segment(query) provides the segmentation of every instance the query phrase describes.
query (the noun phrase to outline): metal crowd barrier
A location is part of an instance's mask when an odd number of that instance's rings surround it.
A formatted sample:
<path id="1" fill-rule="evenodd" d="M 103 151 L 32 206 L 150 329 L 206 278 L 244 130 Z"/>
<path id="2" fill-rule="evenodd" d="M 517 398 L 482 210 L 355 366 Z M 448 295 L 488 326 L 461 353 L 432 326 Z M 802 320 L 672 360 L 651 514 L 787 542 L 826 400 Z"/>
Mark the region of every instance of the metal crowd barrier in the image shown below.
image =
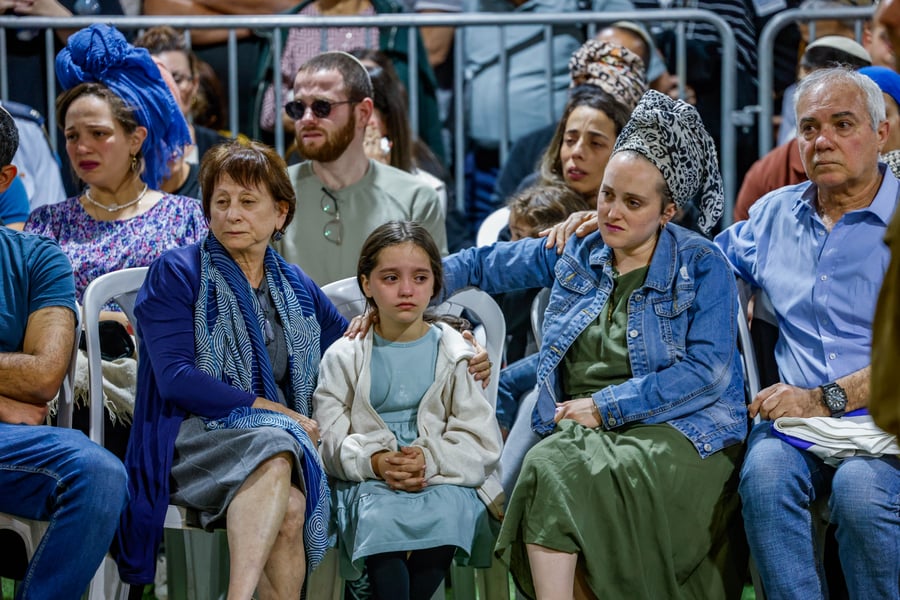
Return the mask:
<path id="1" fill-rule="evenodd" d="M 123 30 L 137 30 L 165 24 L 180 29 L 229 29 L 227 47 L 229 71 L 228 83 L 229 127 L 234 133 L 239 130 L 237 78 L 237 41 L 235 30 L 249 28 L 257 32 L 296 27 L 409 27 L 409 102 L 412 124 L 417 124 L 417 60 L 415 39 L 416 27 L 439 26 L 455 28 L 454 60 L 454 136 L 453 161 L 458 209 L 464 210 L 464 168 L 466 145 L 464 28 L 486 26 L 542 25 L 548 43 L 546 72 L 549 83 L 553 80 L 550 63 L 553 26 L 594 26 L 621 20 L 644 22 L 672 22 L 676 24 L 676 71 L 683 83 L 686 79 L 685 23 L 706 22 L 716 27 L 722 43 L 720 166 L 723 176 L 726 199 L 723 225 L 729 224 L 737 188 L 735 160 L 736 136 L 734 120 L 736 76 L 736 49 L 733 31 L 721 17 L 707 10 L 677 9 L 620 12 L 553 14 L 466 13 L 460 14 L 400 14 L 346 17 L 309 17 L 301 15 L 250 15 L 207 17 L 146 16 L 136 17 L 108 16 L 101 20 Z M 8 98 L 7 44 L 19 28 L 42 29 L 47 56 L 52 57 L 55 44 L 53 29 L 79 29 L 99 21 L 98 17 L 72 17 L 64 19 L 40 17 L 20 17 L 0 15 L 0 98 Z M 49 59 L 43 73 L 49 83 L 45 107 L 35 107 L 44 112 L 51 132 L 56 128 L 54 109 L 56 85 L 53 61 Z M 507 116 L 509 109 L 507 93 L 503 95 L 499 150 L 501 161 L 505 160 L 510 145 Z M 275 106 L 283 106 L 279 69 L 274 68 Z M 507 89 L 508 75 L 507 55 L 501 52 L 500 63 L 502 89 Z M 272 55 L 280 58 L 283 49 L 280 35 L 271 35 Z M 280 154 L 284 152 L 284 134 L 282 128 L 275 126 L 275 147 Z M 556 121 L 555 108 L 548 101 L 549 122 Z M 505 31 L 501 29 L 498 38 L 500 49 L 505 47 Z"/>
<path id="2" fill-rule="evenodd" d="M 759 45 L 758 106 L 748 108 L 757 109 L 759 116 L 759 157 L 763 156 L 773 148 L 773 134 L 772 130 L 773 108 L 774 50 L 775 39 L 782 29 L 799 21 L 810 21 L 810 38 L 815 39 L 815 22 L 825 20 L 856 20 L 856 41 L 862 40 L 863 25 L 874 15 L 874 6 L 848 8 L 807 10 L 799 9 L 787 10 L 774 15 L 761 31 Z"/>

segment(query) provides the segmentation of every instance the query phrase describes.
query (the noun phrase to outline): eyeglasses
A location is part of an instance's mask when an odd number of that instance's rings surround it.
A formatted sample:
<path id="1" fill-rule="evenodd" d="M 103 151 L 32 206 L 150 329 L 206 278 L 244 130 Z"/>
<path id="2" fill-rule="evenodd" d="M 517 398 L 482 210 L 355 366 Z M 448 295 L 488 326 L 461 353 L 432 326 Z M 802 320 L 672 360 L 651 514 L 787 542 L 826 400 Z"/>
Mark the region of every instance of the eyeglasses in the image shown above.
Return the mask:
<path id="1" fill-rule="evenodd" d="M 303 118 L 308 107 L 310 109 L 316 118 L 325 118 L 330 115 L 333 107 L 344 104 L 354 104 L 358 102 L 353 100 L 332 102 L 327 100 L 318 99 L 309 104 L 301 100 L 295 100 L 287 103 L 284 108 L 289 117 L 295 120 L 299 120 Z"/>
<path id="2" fill-rule="evenodd" d="M 323 228 L 323 235 L 326 240 L 335 244 L 340 245 L 342 241 L 342 223 L 340 217 L 338 199 L 323 186 L 322 191 L 324 195 L 321 200 L 320 206 L 323 212 L 327 215 L 333 216 L 332 220 L 328 221 Z"/>

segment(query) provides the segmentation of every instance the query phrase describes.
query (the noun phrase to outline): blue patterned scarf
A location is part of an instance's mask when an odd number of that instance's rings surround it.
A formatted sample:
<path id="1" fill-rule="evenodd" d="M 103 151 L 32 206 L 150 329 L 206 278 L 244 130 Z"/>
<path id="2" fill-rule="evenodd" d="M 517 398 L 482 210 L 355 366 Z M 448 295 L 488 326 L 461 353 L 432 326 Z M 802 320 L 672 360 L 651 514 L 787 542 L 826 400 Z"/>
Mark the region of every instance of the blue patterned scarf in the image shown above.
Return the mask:
<path id="1" fill-rule="evenodd" d="M 263 336 L 264 318 L 256 296 L 242 271 L 211 233 L 200 245 L 200 288 L 195 307 L 194 320 L 196 363 L 200 370 L 237 388 L 274 401 L 278 399 L 276 384 Z M 316 385 L 320 355 L 320 327 L 315 315 L 313 301 L 282 257 L 268 247 L 264 260 L 266 282 L 276 310 L 281 320 L 288 351 L 288 361 L 292 387 L 286 395 L 289 406 L 298 413 L 310 416 L 310 400 Z M 304 531 L 308 570 L 312 570 L 321 561 L 327 547 L 328 520 L 330 512 L 330 491 L 316 448 L 304 430 L 286 415 L 265 410 L 238 408 L 222 419 L 207 421 L 207 429 L 233 428 L 278 427 L 292 433 L 303 449 L 303 477 L 306 488 L 306 520 Z"/>

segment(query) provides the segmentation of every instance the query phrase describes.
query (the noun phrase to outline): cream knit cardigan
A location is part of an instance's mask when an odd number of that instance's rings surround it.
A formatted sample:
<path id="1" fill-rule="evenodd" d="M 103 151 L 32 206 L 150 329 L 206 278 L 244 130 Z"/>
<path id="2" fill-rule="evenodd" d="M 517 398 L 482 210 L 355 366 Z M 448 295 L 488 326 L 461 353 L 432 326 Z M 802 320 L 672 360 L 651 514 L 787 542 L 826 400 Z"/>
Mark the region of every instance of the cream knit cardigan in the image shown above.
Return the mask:
<path id="1" fill-rule="evenodd" d="M 496 516 L 503 503 L 502 490 L 495 472 L 502 447 L 502 440 L 493 408 L 485 397 L 480 385 L 467 371 L 467 361 L 474 354 L 471 345 L 455 330 L 443 323 L 437 323 L 442 330 L 436 365 L 434 381 L 421 400 L 417 416 L 418 436 L 411 445 L 421 448 L 425 459 L 425 477 L 429 484 L 451 484 L 479 488 L 479 495 Z M 371 329 L 363 339 L 340 338 L 327 350 L 320 365 L 318 385 L 313 398 L 314 416 L 322 433 L 321 455 L 327 474 L 348 481 L 360 481 L 376 478 L 369 458 L 378 451 L 398 451 L 398 441 L 372 406 L 370 400 L 373 333 Z"/>

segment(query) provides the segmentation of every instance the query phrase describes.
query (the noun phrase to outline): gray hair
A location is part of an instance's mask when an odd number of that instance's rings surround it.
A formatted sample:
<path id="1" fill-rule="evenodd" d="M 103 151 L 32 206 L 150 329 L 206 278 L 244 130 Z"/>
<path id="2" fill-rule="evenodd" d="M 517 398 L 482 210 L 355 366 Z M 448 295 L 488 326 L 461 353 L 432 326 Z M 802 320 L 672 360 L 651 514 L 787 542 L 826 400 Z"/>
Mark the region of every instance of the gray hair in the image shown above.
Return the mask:
<path id="1" fill-rule="evenodd" d="M 7 110 L 0 105 L 0 167 L 4 167 L 10 165 L 18 147 L 19 139 L 17 126 L 12 116 Z"/>
<path id="2" fill-rule="evenodd" d="M 872 130 L 876 132 L 880 123 L 886 120 L 886 110 L 882 91 L 872 79 L 855 71 L 841 67 L 818 69 L 805 77 L 798 83 L 794 97 L 794 111 L 796 115 L 800 99 L 820 86 L 832 87 L 843 83 L 857 87 L 866 97 L 866 106 Z M 796 117 L 799 125 L 800 115 Z"/>

